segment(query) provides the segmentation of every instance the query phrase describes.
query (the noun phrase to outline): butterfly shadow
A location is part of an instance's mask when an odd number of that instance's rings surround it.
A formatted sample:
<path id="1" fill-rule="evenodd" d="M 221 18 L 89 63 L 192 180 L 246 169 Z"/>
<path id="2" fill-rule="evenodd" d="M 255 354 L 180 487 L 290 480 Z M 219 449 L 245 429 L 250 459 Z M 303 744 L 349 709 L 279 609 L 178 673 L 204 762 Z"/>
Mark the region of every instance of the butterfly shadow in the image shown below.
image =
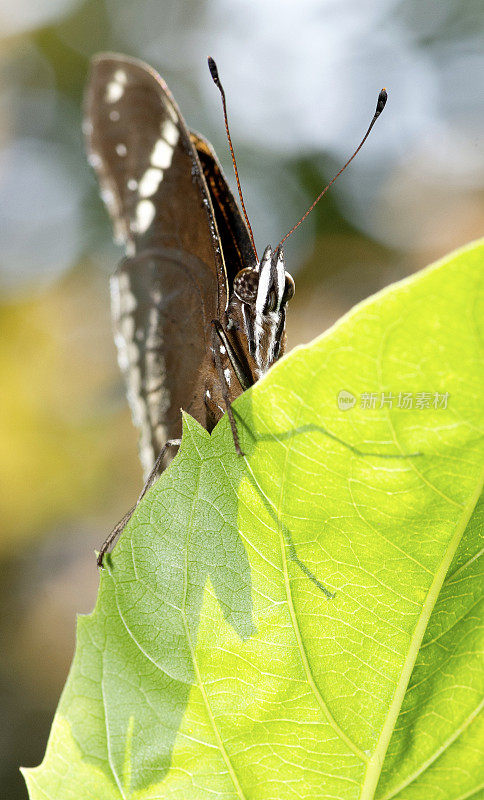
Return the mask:
<path id="1" fill-rule="evenodd" d="M 234 406 L 233 410 L 238 426 L 244 430 L 244 450 L 246 455 L 250 452 L 260 443 L 284 442 L 309 433 L 320 434 L 351 452 L 359 458 L 369 458 L 381 460 L 410 459 L 422 456 L 422 452 L 408 453 L 410 454 L 372 451 L 362 449 L 346 441 L 323 426 L 315 423 L 308 423 L 282 432 L 262 434 L 255 434 L 250 422 L 251 416 L 251 405 L 249 400 L 245 407 L 245 413 L 243 417 Z M 334 600 L 335 594 L 322 581 L 304 560 L 299 557 L 293 533 L 282 519 L 261 488 L 254 473 L 249 469 L 246 476 L 256 490 L 265 509 L 271 518 L 275 528 L 281 531 L 287 550 L 287 555 L 298 571 L 304 575 L 316 588 L 326 600 Z"/>
<path id="2" fill-rule="evenodd" d="M 105 760 L 107 776 L 126 792 L 140 791 L 160 784 L 171 767 L 174 749 L 190 697 L 203 706 L 207 703 L 203 683 L 207 675 L 220 666 L 227 637 L 224 621 L 240 643 L 256 633 L 253 609 L 251 570 L 245 546 L 237 528 L 238 509 L 237 486 L 244 469 L 244 461 L 230 452 L 232 484 L 227 482 L 226 461 L 212 446 L 210 435 L 200 427 L 202 442 L 201 458 L 197 466 L 180 453 L 143 499 L 112 552 L 105 555 L 98 614 L 105 616 L 103 651 L 100 682 L 109 757 Z M 82 742 L 83 719 L 78 719 L 73 726 L 74 737 Z M 146 730 L 152 743 L 149 749 L 146 745 Z M 84 756 L 99 765 L 99 757 Z M 184 435 L 190 439 L 189 425 Z"/>

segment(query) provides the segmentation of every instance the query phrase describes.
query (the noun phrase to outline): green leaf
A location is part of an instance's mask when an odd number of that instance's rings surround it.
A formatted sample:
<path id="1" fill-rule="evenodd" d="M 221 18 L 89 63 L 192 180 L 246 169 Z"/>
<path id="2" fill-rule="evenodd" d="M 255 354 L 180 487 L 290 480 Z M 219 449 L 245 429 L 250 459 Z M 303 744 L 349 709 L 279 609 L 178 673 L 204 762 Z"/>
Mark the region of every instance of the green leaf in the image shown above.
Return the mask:
<path id="1" fill-rule="evenodd" d="M 41 767 L 24 771 L 32 800 L 111 798 L 189 800 L 291 800 L 299 798 L 442 800 L 484 796 L 484 759 L 478 754 L 484 671 L 477 664 L 482 641 L 477 558 L 484 511 L 478 504 L 483 478 L 482 399 L 483 243 L 469 247 L 361 305 L 319 340 L 290 354 L 235 404 L 245 459 L 236 458 L 226 417 L 210 435 L 185 415 L 182 450 L 137 510 L 104 571 L 95 612 L 79 621 L 77 650 Z M 361 407 L 359 397 L 369 393 L 449 393 L 447 408 L 431 408 Z M 358 399 L 351 409 L 339 411 L 337 397 L 342 389 Z"/>
<path id="2" fill-rule="evenodd" d="M 442 800 L 459 797 L 480 797 L 484 784 L 484 762 L 482 750 L 484 739 L 484 717 L 482 713 L 484 690 L 484 675 L 482 659 L 483 621 L 483 580 L 482 551 L 484 524 L 484 496 L 481 496 L 465 532 L 447 575 L 427 628 L 409 684 L 383 767 L 377 797 L 381 800 L 393 798 L 438 798 Z"/>

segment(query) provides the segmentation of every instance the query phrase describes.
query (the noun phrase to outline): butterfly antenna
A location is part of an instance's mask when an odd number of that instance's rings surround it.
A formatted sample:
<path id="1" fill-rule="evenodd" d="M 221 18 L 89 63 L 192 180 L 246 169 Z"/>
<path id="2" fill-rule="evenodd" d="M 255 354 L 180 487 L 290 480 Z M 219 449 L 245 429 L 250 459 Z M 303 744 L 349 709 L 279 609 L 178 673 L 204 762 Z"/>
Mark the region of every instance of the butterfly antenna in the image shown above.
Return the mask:
<path id="1" fill-rule="evenodd" d="M 257 252 L 253 234 L 246 209 L 243 197 L 236 161 L 233 145 L 229 129 L 225 93 L 219 77 L 218 70 L 215 62 L 212 57 L 208 57 L 208 64 L 211 76 L 214 82 L 221 94 L 226 132 L 232 160 L 237 184 L 238 192 L 243 212 L 248 228 L 253 248 L 257 259 Z"/>
<path id="2" fill-rule="evenodd" d="M 359 145 L 344 165 L 320 193 L 305 213 L 301 218 L 282 239 L 278 246 L 279 249 L 291 234 L 292 235 L 294 232 L 308 216 L 317 204 L 342 173 L 356 156 L 363 146 L 367 139 L 377 119 L 382 112 L 387 101 L 387 92 L 384 87 L 380 92 L 378 98 L 375 112 L 368 129 Z"/>

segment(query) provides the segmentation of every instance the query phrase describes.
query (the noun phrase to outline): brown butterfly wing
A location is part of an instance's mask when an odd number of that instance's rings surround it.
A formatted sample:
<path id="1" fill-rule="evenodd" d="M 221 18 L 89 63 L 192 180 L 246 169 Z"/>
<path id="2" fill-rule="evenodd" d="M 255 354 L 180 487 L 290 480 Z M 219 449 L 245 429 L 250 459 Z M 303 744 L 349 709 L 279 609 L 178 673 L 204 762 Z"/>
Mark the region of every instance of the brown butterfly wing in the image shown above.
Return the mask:
<path id="1" fill-rule="evenodd" d="M 103 196 L 111 216 L 116 236 L 126 246 L 127 258 L 122 261 L 112 279 L 112 301 L 115 332 L 119 361 L 126 380 L 134 422 L 141 429 L 140 452 L 145 472 L 149 471 L 164 442 L 181 434 L 181 407 L 207 428 L 211 423 L 206 405 L 204 376 L 211 365 L 211 319 L 220 318 L 227 304 L 227 282 L 212 205 L 199 159 L 179 110 L 162 79 L 147 64 L 122 56 L 107 54 L 93 60 L 86 98 L 86 134 L 90 159 L 98 175 Z"/>
<path id="2" fill-rule="evenodd" d="M 258 271 L 258 261 L 246 221 L 242 215 L 228 186 L 220 164 L 210 143 L 199 134 L 191 131 L 191 137 L 201 163 L 206 183 L 209 190 L 225 262 L 229 289 L 229 299 L 228 314 L 232 324 L 230 338 L 232 348 L 236 355 L 247 384 L 252 385 L 258 378 L 258 365 L 250 351 L 249 341 L 253 335 L 253 312 L 233 294 L 234 280 L 239 271 L 248 268 Z M 222 356 L 223 366 L 226 371 L 229 398 L 232 402 L 241 392 L 241 385 L 228 358 Z M 214 395 L 218 394 L 214 386 Z"/>
<path id="3" fill-rule="evenodd" d="M 225 262 L 230 296 L 233 285 L 233 281 L 238 271 L 246 267 L 255 267 L 257 259 L 252 243 L 247 225 L 229 188 L 220 163 L 210 143 L 198 133 L 191 131 L 190 136 L 198 155 L 211 199 Z"/>

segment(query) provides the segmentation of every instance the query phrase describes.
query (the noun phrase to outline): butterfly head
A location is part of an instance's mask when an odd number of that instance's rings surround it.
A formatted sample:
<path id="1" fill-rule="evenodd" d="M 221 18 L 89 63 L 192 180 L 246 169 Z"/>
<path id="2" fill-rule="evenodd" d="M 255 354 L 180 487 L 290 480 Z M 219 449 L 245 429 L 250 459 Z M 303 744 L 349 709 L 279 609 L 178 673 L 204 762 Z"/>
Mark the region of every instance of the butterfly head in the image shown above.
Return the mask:
<path id="1" fill-rule="evenodd" d="M 240 270 L 235 277 L 233 287 L 234 298 L 241 303 L 243 319 L 250 355 L 255 359 L 259 376 L 263 375 L 282 353 L 284 342 L 285 316 L 287 303 L 294 294 L 294 280 L 285 270 L 284 255 L 281 247 L 274 250 L 268 245 L 259 263 L 256 266 Z"/>

